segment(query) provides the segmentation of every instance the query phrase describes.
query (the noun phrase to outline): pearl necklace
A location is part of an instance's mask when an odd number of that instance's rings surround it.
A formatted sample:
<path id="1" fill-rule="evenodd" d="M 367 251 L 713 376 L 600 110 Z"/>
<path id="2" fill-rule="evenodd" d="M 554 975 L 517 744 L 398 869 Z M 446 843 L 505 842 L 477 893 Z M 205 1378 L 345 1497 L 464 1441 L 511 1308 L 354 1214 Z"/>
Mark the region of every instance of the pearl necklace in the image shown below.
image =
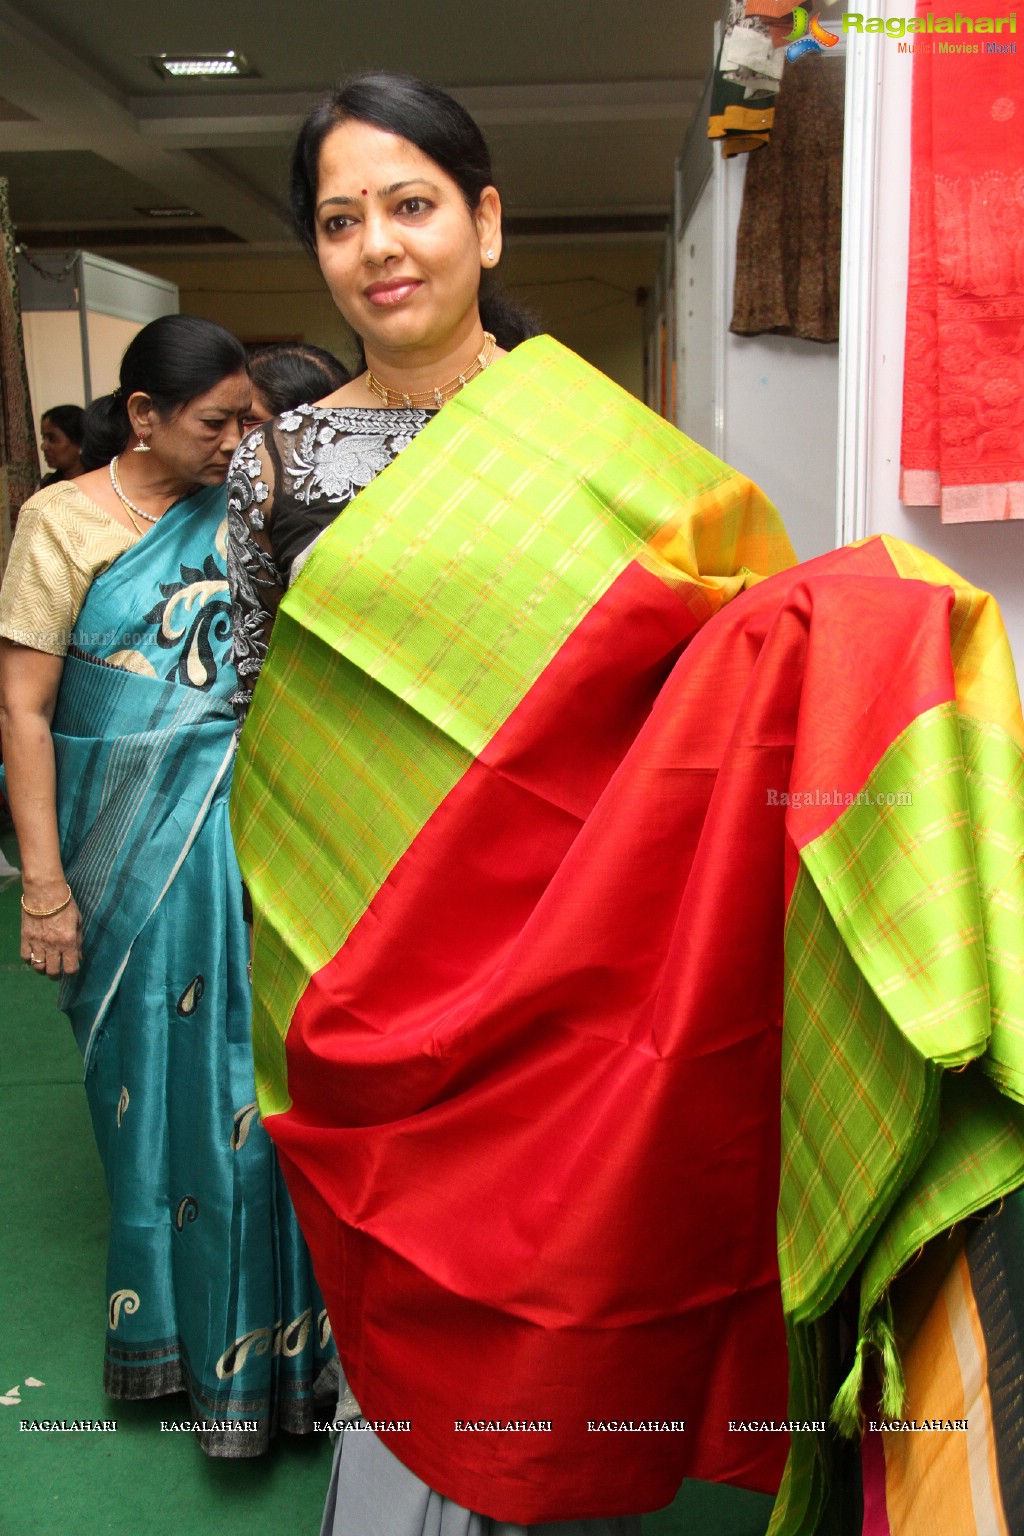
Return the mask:
<path id="1" fill-rule="evenodd" d="M 488 367 L 493 358 L 497 343 L 493 334 L 484 331 L 484 346 L 473 362 L 465 371 L 446 383 L 433 389 L 412 394 L 397 390 L 383 383 L 369 369 L 366 374 L 366 387 L 388 408 L 406 407 L 439 408 L 456 394 L 472 379 Z"/>
<path id="2" fill-rule="evenodd" d="M 128 512 L 133 525 L 140 535 L 143 531 L 134 520 L 133 513 L 144 519 L 149 523 L 154 525 L 159 522 L 160 517 L 149 514 L 127 497 L 121 486 L 117 471 L 117 457 L 111 459 L 109 466 L 110 479 L 115 493 Z"/>

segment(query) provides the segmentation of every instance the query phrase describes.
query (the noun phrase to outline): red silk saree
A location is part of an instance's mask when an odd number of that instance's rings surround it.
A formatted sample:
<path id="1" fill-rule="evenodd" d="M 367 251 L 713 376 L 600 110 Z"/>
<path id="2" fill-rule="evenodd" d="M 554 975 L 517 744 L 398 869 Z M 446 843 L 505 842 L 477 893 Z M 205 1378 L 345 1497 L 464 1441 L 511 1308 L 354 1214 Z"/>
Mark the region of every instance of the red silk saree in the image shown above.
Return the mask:
<path id="1" fill-rule="evenodd" d="M 930 30 L 907 35 L 914 50 L 910 231 L 900 495 L 907 505 L 938 505 L 944 523 L 1024 518 L 1024 237 L 1020 210 L 1024 186 L 1024 103 L 1021 99 L 1019 46 L 1016 1 L 1000 9 L 999 19 L 983 0 L 918 0 L 915 19 Z"/>
<path id="2" fill-rule="evenodd" d="M 1013 1032 L 997 1028 L 1020 976 L 998 959 L 1017 939 L 991 890 L 1015 874 L 1022 731 L 1008 650 L 994 604 L 915 552 L 881 538 L 797 568 L 775 513 L 755 488 L 548 339 L 522 345 L 452 401 L 323 537 L 283 607 L 239 753 L 233 827 L 256 914 L 254 1026 L 260 1098 L 312 1251 L 347 1377 L 363 1409 L 396 1455 L 429 1485 L 471 1509 L 521 1523 L 657 1509 L 688 1475 L 780 1492 L 776 1531 L 810 1531 L 828 1491 L 828 1410 L 843 1373 L 827 1363 L 827 1330 L 840 1294 L 859 1277 L 862 1311 L 851 1393 L 884 1329 L 887 1286 L 907 1255 L 953 1218 L 1024 1180 L 1021 1075 Z"/>

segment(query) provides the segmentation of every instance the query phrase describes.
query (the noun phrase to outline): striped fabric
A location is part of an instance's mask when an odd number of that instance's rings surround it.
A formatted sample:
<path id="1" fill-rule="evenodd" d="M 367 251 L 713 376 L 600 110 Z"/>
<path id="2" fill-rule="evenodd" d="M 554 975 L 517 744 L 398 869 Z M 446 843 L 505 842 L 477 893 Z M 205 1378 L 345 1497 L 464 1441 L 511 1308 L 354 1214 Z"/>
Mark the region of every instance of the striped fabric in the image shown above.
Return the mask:
<path id="1" fill-rule="evenodd" d="M 1024 1197 L 1017 1192 L 982 1222 L 960 1228 L 955 1241 L 937 1247 L 908 1271 L 895 1288 L 894 1312 L 901 1340 L 907 1385 L 901 1423 L 926 1427 L 883 1431 L 878 1414 L 868 1422 L 862 1446 L 864 1498 L 863 1536 L 920 1536 L 955 1528 L 959 1536 L 1013 1536 L 1024 1524 L 1024 1357 L 1021 1346 L 1024 1298 L 1020 1277 L 1024 1227 Z"/>
<path id="2" fill-rule="evenodd" d="M 72 654 L 65 662 L 54 740 L 58 781 L 75 784 L 77 794 L 61 801 L 61 839 L 65 862 L 83 917 L 83 961 L 76 976 L 61 980 L 60 1006 L 71 1011 L 87 1072 L 92 1048 L 140 930 L 156 910 L 205 821 L 210 803 L 231 769 L 230 711 L 223 697 L 146 678 Z M 97 734 L 96 720 L 102 720 L 108 736 Z M 141 885 L 149 901 L 135 899 Z"/>

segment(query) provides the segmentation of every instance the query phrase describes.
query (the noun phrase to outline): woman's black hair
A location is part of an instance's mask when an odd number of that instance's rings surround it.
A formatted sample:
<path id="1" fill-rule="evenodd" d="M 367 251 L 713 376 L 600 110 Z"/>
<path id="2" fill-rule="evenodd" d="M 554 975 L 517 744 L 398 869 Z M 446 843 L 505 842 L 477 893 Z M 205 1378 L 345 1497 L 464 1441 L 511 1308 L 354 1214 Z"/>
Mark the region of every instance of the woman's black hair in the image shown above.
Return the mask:
<path id="1" fill-rule="evenodd" d="M 103 466 L 126 449 L 132 434 L 126 401 L 137 391 L 149 396 L 161 417 L 169 418 L 192 400 L 232 375 L 250 372 L 245 348 L 231 333 L 215 323 L 190 315 L 171 315 L 155 319 L 138 332 L 128 346 L 121 361 L 118 390 L 98 398 L 86 409 L 82 464 L 87 470 Z"/>
<path id="2" fill-rule="evenodd" d="M 308 250 L 316 255 L 316 205 L 320 154 L 325 139 L 334 128 L 348 119 L 363 122 L 411 142 L 456 182 L 471 213 L 477 209 L 483 189 L 494 184 L 490 155 L 485 139 L 472 117 L 458 102 L 437 87 L 410 76 L 380 73 L 356 76 L 336 86 L 310 113 L 303 125 L 293 153 L 291 177 L 291 210 L 297 233 Z M 500 288 L 489 272 L 484 272 L 481 280 L 480 309 L 483 326 L 494 334 L 500 346 L 508 350 L 539 331 L 535 317 Z"/>
<path id="3" fill-rule="evenodd" d="M 83 441 L 85 412 L 82 407 L 72 404 L 54 406 L 42 414 L 40 421 L 41 427 L 48 421 L 68 438 L 72 442 L 80 446 Z"/>
<path id="4" fill-rule="evenodd" d="M 312 344 L 296 342 L 263 345 L 252 353 L 250 371 L 254 387 L 271 408 L 275 417 L 299 405 L 317 401 L 337 390 L 351 379 L 350 371 L 328 350 Z"/>

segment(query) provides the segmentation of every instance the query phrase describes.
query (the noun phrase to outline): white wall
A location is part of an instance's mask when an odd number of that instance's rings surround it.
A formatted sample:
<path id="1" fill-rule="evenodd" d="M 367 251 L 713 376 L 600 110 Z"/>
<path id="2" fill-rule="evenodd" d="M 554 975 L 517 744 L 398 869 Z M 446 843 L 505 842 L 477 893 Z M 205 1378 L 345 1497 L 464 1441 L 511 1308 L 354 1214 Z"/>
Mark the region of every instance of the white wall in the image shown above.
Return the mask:
<path id="1" fill-rule="evenodd" d="M 847 66 L 867 66 L 877 80 L 875 132 L 867 122 L 865 143 L 873 149 L 873 165 L 862 164 L 868 186 L 850 185 L 851 198 L 861 197 L 865 218 L 874 220 L 863 322 L 854 341 L 862 350 L 865 448 L 861 490 L 846 509 L 844 532 L 846 538 L 875 533 L 889 533 L 927 550 L 973 583 L 995 595 L 1003 612 L 1020 677 L 1024 656 L 1024 522 L 941 524 L 937 508 L 904 508 L 898 497 L 908 245 L 912 56 L 899 53 L 894 43 L 866 36 L 858 40 L 863 52 L 850 45 Z M 914 14 L 905 2 L 886 7 L 886 14 Z M 856 371 L 859 359 L 851 356 L 851 368 Z"/>
<path id="2" fill-rule="evenodd" d="M 714 219 L 714 195 L 712 182 L 709 178 L 680 238 L 676 262 L 677 337 L 681 338 L 679 369 L 679 426 L 696 441 L 713 450 L 721 432 L 716 434 L 716 396 L 717 380 L 715 350 L 720 343 L 717 333 L 715 307 L 711 300 L 715 278 Z"/>
<path id="3" fill-rule="evenodd" d="M 85 405 L 86 401 L 79 314 L 75 311 L 25 311 L 22 317 L 27 373 L 37 435 L 42 415 L 52 407 L 63 404 Z M 40 465 L 45 465 L 40 452 Z"/>
<path id="4" fill-rule="evenodd" d="M 832 550 L 835 544 L 838 393 L 838 345 L 773 335 L 741 338 L 727 331 L 732 312 L 737 232 L 748 156 L 742 155 L 723 161 L 715 145 L 713 169 L 681 235 L 678 256 L 683 392 L 681 426 L 687 433 L 756 481 L 777 506 L 801 560 Z"/>
<path id="5" fill-rule="evenodd" d="M 779 508 L 799 558 L 808 559 L 835 547 L 837 421 L 838 417 L 838 343 L 823 343 L 775 334 L 744 338 L 725 331 L 723 458 L 756 481 Z M 725 325 L 730 321 L 733 303 L 736 242 L 748 156 L 742 154 L 723 162 L 726 263 L 725 268 Z"/>
<path id="6" fill-rule="evenodd" d="M 140 321 L 97 312 L 88 312 L 86 318 L 89 353 L 90 386 L 92 398 L 111 392 L 118 386 L 121 359 L 128 345 L 142 327 Z"/>
<path id="7" fill-rule="evenodd" d="M 643 397 L 643 311 L 636 292 L 653 282 L 661 245 L 649 242 L 613 245 L 555 242 L 538 246 L 517 238 L 502 261 L 501 276 L 511 291 L 537 311 L 543 327 L 625 388 Z M 231 256 L 220 254 L 143 258 L 146 270 L 178 285 L 182 311 L 218 321 L 244 340 L 296 337 L 325 346 L 346 361 L 352 361 L 352 336 L 336 309 L 313 261 L 303 256 Z"/>
<path id="8" fill-rule="evenodd" d="M 86 397 L 80 319 L 78 311 L 25 311 L 22 318 L 29 386 L 37 433 L 44 413 L 55 406 L 69 404 L 86 405 Z M 91 311 L 86 318 L 89 347 L 91 398 L 112 391 L 117 385 L 121 358 L 127 345 L 141 328 L 140 322 Z M 49 473 L 40 448 L 40 474 Z"/>

